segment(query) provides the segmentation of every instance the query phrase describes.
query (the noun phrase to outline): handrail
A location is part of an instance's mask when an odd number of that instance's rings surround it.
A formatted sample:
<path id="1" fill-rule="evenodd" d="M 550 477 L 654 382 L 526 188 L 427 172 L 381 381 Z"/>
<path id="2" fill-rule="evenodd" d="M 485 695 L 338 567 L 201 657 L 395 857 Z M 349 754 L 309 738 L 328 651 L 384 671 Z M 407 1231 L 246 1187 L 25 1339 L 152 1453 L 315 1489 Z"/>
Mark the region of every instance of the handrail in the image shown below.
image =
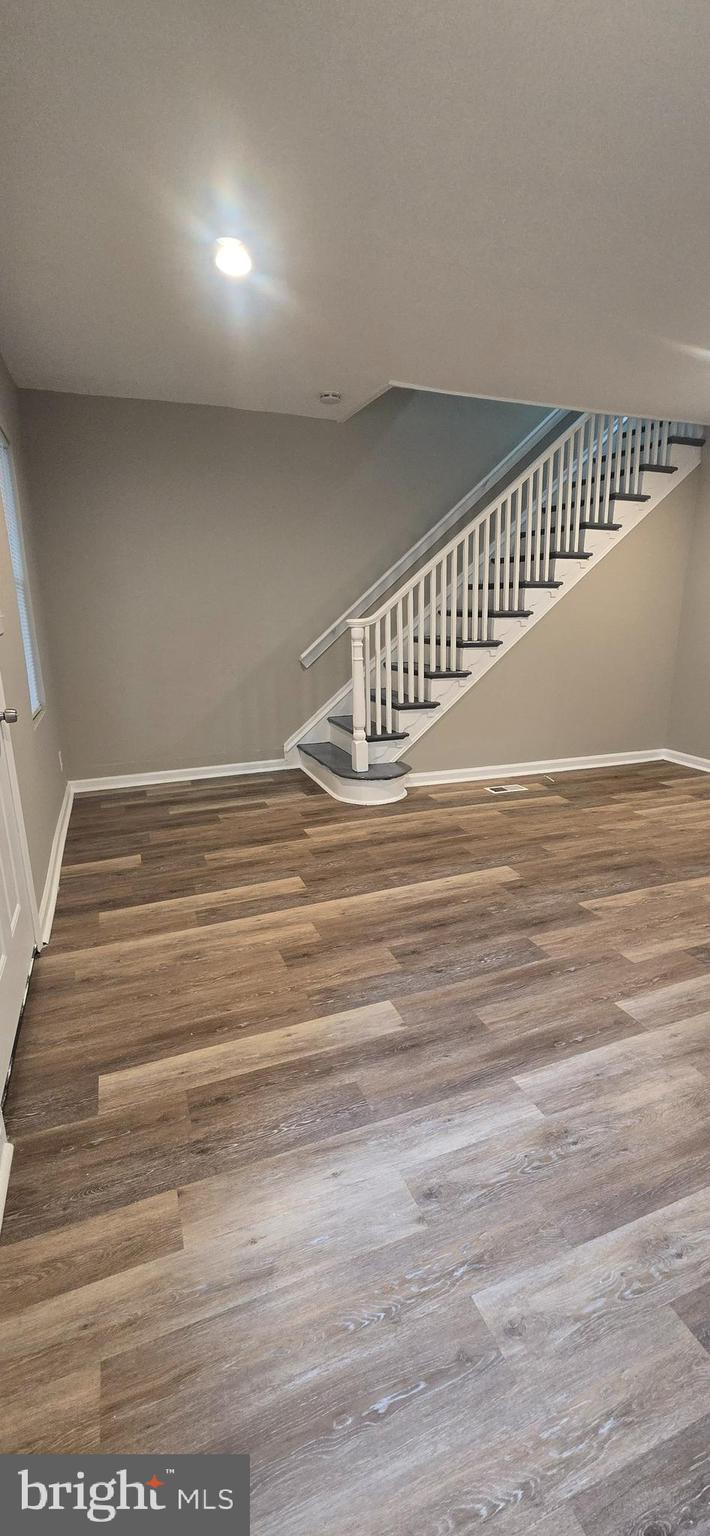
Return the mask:
<path id="1" fill-rule="evenodd" d="M 570 413 L 556 409 L 551 411 L 470 490 L 400 557 L 330 625 L 306 648 L 299 658 L 302 666 L 307 670 L 347 630 L 349 619 L 368 608 L 372 602 L 390 589 L 399 576 L 403 575 L 426 551 L 434 546 L 449 527 L 453 526 L 484 497 L 488 490 L 505 476 L 508 471 L 525 456 L 537 442 L 549 434 L 555 424 Z"/>
<path id="2" fill-rule="evenodd" d="M 461 647 L 489 646 L 494 639 L 493 626 L 498 619 L 525 616 L 521 594 L 528 588 L 554 586 L 554 560 L 584 552 L 585 529 L 613 528 L 614 501 L 646 499 L 640 488 L 643 469 L 668 467 L 670 441 L 694 436 L 688 423 L 587 413 L 576 419 L 442 547 L 373 612 L 349 617 L 353 698 L 352 759 L 356 772 L 367 771 L 370 739 L 393 735 L 393 711 L 430 704 L 427 684 L 432 677 L 457 678 Z"/>

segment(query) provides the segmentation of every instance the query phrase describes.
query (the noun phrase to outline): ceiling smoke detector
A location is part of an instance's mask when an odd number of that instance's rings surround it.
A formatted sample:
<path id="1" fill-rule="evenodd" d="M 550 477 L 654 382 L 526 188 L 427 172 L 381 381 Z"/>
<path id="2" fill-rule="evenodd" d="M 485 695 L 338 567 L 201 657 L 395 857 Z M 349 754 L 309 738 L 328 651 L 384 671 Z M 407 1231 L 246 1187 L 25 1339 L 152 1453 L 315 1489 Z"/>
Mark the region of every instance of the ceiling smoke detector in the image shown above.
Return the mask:
<path id="1" fill-rule="evenodd" d="M 327 405 L 336 405 L 340 403 L 342 399 L 342 394 L 338 391 L 326 391 L 319 394 L 320 403 Z"/>

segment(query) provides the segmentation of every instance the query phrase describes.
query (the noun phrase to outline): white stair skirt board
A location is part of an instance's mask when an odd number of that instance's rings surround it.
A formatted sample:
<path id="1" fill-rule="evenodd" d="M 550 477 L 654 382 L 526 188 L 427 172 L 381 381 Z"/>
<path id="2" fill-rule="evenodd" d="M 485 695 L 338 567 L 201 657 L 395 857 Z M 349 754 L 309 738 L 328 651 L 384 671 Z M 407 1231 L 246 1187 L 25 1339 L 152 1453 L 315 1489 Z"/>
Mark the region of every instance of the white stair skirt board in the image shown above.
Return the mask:
<path id="1" fill-rule="evenodd" d="M 300 764 L 287 761 L 284 757 L 278 759 L 204 766 L 186 769 L 165 770 L 131 774 L 72 780 L 69 784 L 73 794 L 89 793 L 127 788 L 140 788 L 144 786 L 196 781 L 222 777 L 233 777 L 245 775 L 282 771 Z"/>
<path id="2" fill-rule="evenodd" d="M 68 783 L 66 788 L 53 839 L 45 883 L 39 909 L 39 928 L 41 945 L 45 946 L 49 942 L 58 893 L 62 861 L 73 801 L 74 793 L 72 785 Z"/>
<path id="3" fill-rule="evenodd" d="M 382 804 L 391 798 L 373 771 L 358 784 L 333 761 L 328 773 L 298 750 L 306 746 L 336 747 L 356 760 L 359 773 L 406 760 L 412 747 L 449 709 L 580 582 L 701 462 L 702 430 L 677 422 L 586 414 L 564 430 L 529 467 L 462 529 L 375 611 L 351 621 L 351 677 L 284 745 L 289 763 L 299 763 L 329 794 L 352 803 Z M 462 778 L 546 771 L 548 764 L 523 764 L 462 772 Z M 568 763 L 571 768 L 650 759 L 648 754 L 607 755 Z M 412 773 L 396 794 L 401 799 L 410 784 L 450 781 L 445 773 Z"/>
<path id="4" fill-rule="evenodd" d="M 14 1148 L 12 1143 L 4 1139 L 0 1143 L 0 1230 L 2 1226 L 2 1221 L 8 1186 Z"/>

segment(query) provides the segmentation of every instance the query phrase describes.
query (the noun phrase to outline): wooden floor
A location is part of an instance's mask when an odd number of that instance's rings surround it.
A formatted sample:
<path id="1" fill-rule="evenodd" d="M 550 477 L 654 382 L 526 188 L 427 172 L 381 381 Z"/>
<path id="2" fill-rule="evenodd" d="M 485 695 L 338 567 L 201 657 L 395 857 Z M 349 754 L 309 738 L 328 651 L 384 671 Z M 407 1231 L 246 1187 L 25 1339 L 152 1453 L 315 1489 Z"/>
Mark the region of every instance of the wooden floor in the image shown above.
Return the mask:
<path id="1" fill-rule="evenodd" d="M 0 1250 L 0 1421 L 3 1451 L 251 1451 L 255 1536 L 457 1536 L 483 1527 L 495 1536 L 665 1536 L 710 1528 L 710 777 L 658 763 L 526 782 L 528 793 L 496 801 L 481 784 L 412 791 L 404 802 L 378 811 L 340 806 L 297 773 L 79 798 L 72 813 L 53 940 L 35 968 L 6 1114 L 16 1151 Z"/>

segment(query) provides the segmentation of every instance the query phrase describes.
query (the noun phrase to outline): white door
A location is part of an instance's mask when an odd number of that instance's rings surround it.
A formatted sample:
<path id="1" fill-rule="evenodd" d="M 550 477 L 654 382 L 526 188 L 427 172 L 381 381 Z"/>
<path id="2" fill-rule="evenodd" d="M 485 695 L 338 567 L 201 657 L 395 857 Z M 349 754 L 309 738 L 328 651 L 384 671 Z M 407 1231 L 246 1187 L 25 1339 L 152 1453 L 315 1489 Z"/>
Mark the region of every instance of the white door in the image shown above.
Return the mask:
<path id="1" fill-rule="evenodd" d="M 5 715 L 12 715 L 14 711 L 1 709 L 4 703 L 0 684 L 0 823 L 0 1096 L 4 1088 L 35 946 L 34 920 L 23 853 L 24 830 L 20 822 L 21 812 L 10 736 L 11 726 L 6 722 Z"/>

